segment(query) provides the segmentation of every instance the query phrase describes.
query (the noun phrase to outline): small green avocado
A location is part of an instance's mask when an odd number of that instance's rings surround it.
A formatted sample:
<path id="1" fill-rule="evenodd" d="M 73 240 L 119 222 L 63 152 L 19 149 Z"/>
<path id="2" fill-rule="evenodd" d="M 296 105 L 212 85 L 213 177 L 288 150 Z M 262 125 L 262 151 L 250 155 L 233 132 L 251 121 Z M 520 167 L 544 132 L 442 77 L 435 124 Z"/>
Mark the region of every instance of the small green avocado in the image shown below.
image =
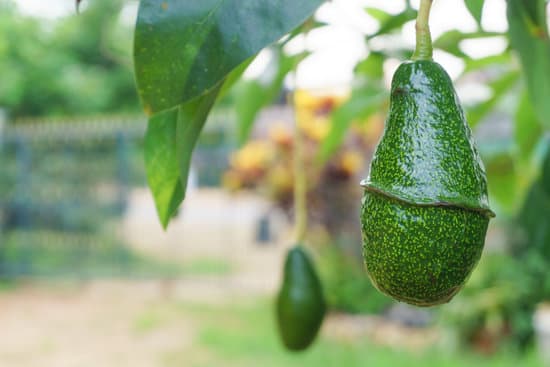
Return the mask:
<path id="1" fill-rule="evenodd" d="M 294 246 L 287 254 L 284 269 L 283 283 L 278 295 L 276 305 L 276 311 L 279 330 L 283 343 L 289 350 L 298 351 L 306 349 L 314 340 L 321 326 L 326 310 L 326 305 L 320 280 L 311 261 L 301 246 Z"/>
<path id="2" fill-rule="evenodd" d="M 406 61 L 397 70 L 392 81 L 390 109 L 383 136 L 375 151 L 368 178 L 361 183 L 365 190 L 361 215 L 363 238 L 363 253 L 367 271 L 374 285 L 381 291 L 400 301 L 419 306 L 432 306 L 447 302 L 461 289 L 481 256 L 489 219 L 495 215 L 489 207 L 485 172 L 450 77 L 440 65 L 430 60 Z"/>

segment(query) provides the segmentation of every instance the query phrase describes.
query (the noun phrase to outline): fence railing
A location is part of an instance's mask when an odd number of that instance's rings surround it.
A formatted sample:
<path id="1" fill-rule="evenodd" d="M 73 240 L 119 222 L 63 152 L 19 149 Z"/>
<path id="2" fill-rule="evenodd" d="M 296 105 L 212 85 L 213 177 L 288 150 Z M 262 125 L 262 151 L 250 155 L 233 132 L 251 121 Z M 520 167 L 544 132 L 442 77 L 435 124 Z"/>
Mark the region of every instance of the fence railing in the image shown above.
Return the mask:
<path id="1" fill-rule="evenodd" d="M 0 133 L 0 277 L 37 276 L 80 276 L 162 274 L 175 272 L 174 267 L 143 258 L 130 249 L 113 226 L 124 214 L 128 204 L 130 189 L 146 186 L 142 149 L 142 145 L 146 124 L 145 119 L 132 117 L 66 121 L 28 121 L 5 126 Z M 221 172 L 225 169 L 231 144 L 223 137 L 214 143 L 200 146 L 192 160 L 200 185 L 215 185 L 219 183 Z M 213 122 L 212 126 L 222 126 Z"/>

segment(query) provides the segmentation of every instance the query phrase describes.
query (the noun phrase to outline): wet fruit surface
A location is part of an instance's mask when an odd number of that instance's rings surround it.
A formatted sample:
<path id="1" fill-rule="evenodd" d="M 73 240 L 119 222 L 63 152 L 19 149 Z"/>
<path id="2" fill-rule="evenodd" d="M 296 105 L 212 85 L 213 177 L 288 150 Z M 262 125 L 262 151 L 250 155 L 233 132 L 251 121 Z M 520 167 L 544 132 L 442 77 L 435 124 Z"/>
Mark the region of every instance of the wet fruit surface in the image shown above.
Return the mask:
<path id="1" fill-rule="evenodd" d="M 489 219 L 481 213 L 452 207 L 422 206 L 413 205 L 374 193 L 366 192 L 362 208 L 363 224 L 363 233 L 366 239 L 364 247 L 366 267 L 376 287 L 383 292 L 399 300 L 421 306 L 427 306 L 447 302 L 461 289 L 467 277 L 479 260 L 483 247 L 484 239 Z"/>
<path id="2" fill-rule="evenodd" d="M 390 110 L 383 136 L 375 152 L 368 178 L 361 183 L 365 189 L 362 211 L 363 251 L 368 274 L 378 289 L 398 300 L 421 306 L 428 306 L 448 302 L 461 288 L 481 256 L 489 218 L 495 215 L 489 208 L 485 171 L 450 78 L 440 65 L 432 61 L 423 60 L 403 63 L 395 73 L 392 83 Z"/>

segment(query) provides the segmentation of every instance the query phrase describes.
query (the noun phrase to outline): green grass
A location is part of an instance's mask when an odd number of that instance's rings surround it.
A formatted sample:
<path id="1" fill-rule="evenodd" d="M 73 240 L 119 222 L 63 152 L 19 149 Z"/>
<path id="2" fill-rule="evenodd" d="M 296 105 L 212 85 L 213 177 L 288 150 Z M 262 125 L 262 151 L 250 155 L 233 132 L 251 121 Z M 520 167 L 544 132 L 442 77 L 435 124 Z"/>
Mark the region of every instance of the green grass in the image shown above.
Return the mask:
<path id="1" fill-rule="evenodd" d="M 323 337 L 314 344 L 311 349 L 303 353 L 290 353 L 283 349 L 277 335 L 271 303 L 264 301 L 244 304 L 225 306 L 182 305 L 182 311 L 193 316 L 200 326 L 196 336 L 197 340 L 192 351 L 187 350 L 167 356 L 165 362 L 167 366 L 212 367 L 216 366 L 269 367 L 291 366 L 308 367 L 330 366 L 347 367 L 362 366 L 391 367 L 395 366 L 420 367 L 458 367 L 465 366 L 488 367 L 531 367 L 540 366 L 533 352 L 525 357 L 510 354 L 485 357 L 466 352 L 447 352 L 442 349 L 412 352 L 373 345 L 367 338 L 359 339 L 352 342 Z"/>
<path id="2" fill-rule="evenodd" d="M 158 307 L 154 307 L 141 314 L 134 320 L 133 325 L 133 329 L 135 333 L 140 334 L 145 334 L 154 330 L 170 322 L 170 315 L 163 309 Z"/>
<path id="3" fill-rule="evenodd" d="M 25 276 L 59 277 L 82 276 L 126 276 L 145 277 L 152 276 L 169 277 L 215 275 L 219 276 L 230 274 L 233 270 L 231 264 L 223 259 L 213 258 L 199 258 L 191 260 L 183 264 L 175 261 L 157 259 L 141 254 L 126 246 L 114 237 L 97 234 L 69 233 L 57 231 L 36 230 L 32 231 L 13 231 L 4 237 L 0 238 L 0 242 L 5 239 L 5 243 L 2 248 L 2 266 L 5 274 L 12 277 Z"/>
<path id="4" fill-rule="evenodd" d="M 230 273 L 234 270 L 229 262 L 222 259 L 214 258 L 198 258 L 184 264 L 182 267 L 182 273 L 185 275 L 226 275 Z"/>

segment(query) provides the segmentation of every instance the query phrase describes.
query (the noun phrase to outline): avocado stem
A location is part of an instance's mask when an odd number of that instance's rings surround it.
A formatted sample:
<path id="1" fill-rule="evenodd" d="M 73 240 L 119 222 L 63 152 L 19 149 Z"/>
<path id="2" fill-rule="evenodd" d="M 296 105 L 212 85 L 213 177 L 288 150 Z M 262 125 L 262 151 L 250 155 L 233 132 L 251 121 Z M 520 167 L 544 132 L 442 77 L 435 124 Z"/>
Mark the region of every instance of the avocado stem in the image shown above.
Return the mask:
<path id="1" fill-rule="evenodd" d="M 429 25 L 429 18 L 432 4 L 433 0 L 421 0 L 416 22 L 416 49 L 412 57 L 412 60 L 432 60 L 433 52 L 432 42 L 430 30 Z"/>
<path id="2" fill-rule="evenodd" d="M 298 117 L 298 113 L 295 113 L 294 151 L 293 152 L 294 185 L 294 198 L 295 220 L 295 238 L 297 243 L 304 243 L 307 229 L 307 182 L 305 170 L 306 166 L 304 158 L 304 139 L 299 124 Z M 295 95 L 294 97 L 294 102 L 296 101 Z M 294 103 L 295 107 L 296 110 L 296 104 Z"/>

